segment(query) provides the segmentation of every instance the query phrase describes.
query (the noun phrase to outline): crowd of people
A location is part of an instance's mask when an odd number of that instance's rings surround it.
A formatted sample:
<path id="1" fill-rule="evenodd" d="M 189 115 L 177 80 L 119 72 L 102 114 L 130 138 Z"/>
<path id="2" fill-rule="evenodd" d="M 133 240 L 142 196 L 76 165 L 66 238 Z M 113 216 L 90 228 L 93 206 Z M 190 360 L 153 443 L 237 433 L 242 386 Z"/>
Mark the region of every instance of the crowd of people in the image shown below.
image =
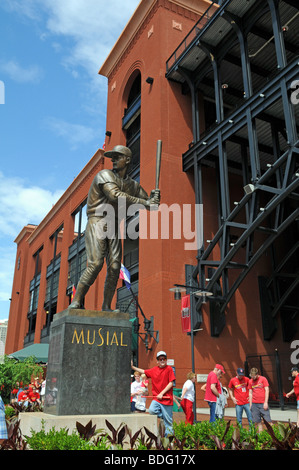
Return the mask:
<path id="1" fill-rule="evenodd" d="M 11 404 L 17 403 L 20 406 L 27 408 L 30 404 L 33 405 L 37 404 L 41 405 L 43 403 L 43 399 L 45 391 L 45 380 L 41 381 L 41 383 L 37 377 L 28 385 L 25 385 L 21 382 L 17 382 L 15 386 L 11 392 L 10 401 Z M 5 416 L 5 406 L 1 396 L 0 397 L 0 445 L 1 441 L 8 438 L 6 421 Z"/>
<path id="2" fill-rule="evenodd" d="M 147 369 L 143 369 L 135 366 L 131 363 L 132 370 L 134 370 L 134 380 L 131 384 L 131 412 L 146 412 L 146 398 L 153 398 L 147 412 L 164 420 L 166 436 L 173 433 L 173 402 L 185 412 L 185 423 L 194 424 L 195 388 L 196 376 L 195 372 L 189 372 L 183 385 L 180 398 L 174 395 L 173 390 L 176 378 L 172 367 L 167 364 L 167 354 L 163 351 L 159 351 L 156 356 L 157 366 Z M 222 385 L 221 379 L 226 372 L 221 364 L 216 364 L 213 370 L 208 374 L 206 383 L 200 389 L 204 391 L 204 399 L 210 408 L 210 423 L 223 418 L 227 404 L 227 400 L 229 396 L 236 408 L 236 420 L 242 426 L 243 411 L 245 411 L 249 426 L 257 424 L 259 433 L 263 430 L 262 421 L 263 417 L 271 426 L 272 422 L 269 407 L 269 384 L 267 379 L 259 373 L 258 369 L 252 368 L 249 374 L 250 378 L 246 377 L 244 369 L 240 367 L 236 371 L 236 376 L 229 379 L 228 390 Z M 26 407 L 30 404 L 44 404 L 46 381 L 39 382 L 37 377 L 28 387 L 18 383 L 12 391 L 11 402 Z M 286 395 L 287 399 L 295 394 L 297 404 L 297 426 L 299 426 L 299 368 L 294 366 L 291 370 L 293 381 L 293 388 Z M 5 420 L 5 406 L 0 396 L 0 441 L 7 438 L 7 430 Z M 151 379 L 152 396 L 149 395 L 149 379 Z"/>
<path id="3" fill-rule="evenodd" d="M 269 381 L 259 373 L 258 368 L 252 368 L 248 378 L 243 368 L 237 368 L 236 375 L 229 380 L 228 389 L 221 384 L 221 378 L 226 372 L 221 364 L 216 364 L 213 370 L 208 374 L 206 383 L 201 388 L 204 392 L 204 399 L 208 404 L 210 411 L 210 423 L 223 418 L 227 404 L 227 398 L 230 397 L 235 406 L 237 423 L 242 426 L 243 411 L 245 411 L 249 426 L 256 424 L 260 433 L 263 429 L 262 418 L 272 425 L 269 407 Z M 185 423 L 194 424 L 194 408 L 196 375 L 192 372 L 188 373 L 180 397 L 176 397 L 173 392 L 174 383 L 176 378 L 172 367 L 167 364 L 167 353 L 159 350 L 156 357 L 158 365 L 150 369 L 142 369 L 131 364 L 135 379 L 131 385 L 131 411 L 145 411 L 145 402 L 147 398 L 153 398 L 148 410 L 150 414 L 156 415 L 164 421 L 166 436 L 173 432 L 173 405 L 174 401 L 185 412 Z M 299 426 L 299 368 L 294 366 L 291 370 L 293 381 L 293 389 L 285 395 L 288 398 L 295 393 L 297 404 L 297 426 Z M 148 395 L 148 379 L 152 380 L 152 397 Z M 144 401 L 142 409 L 138 409 L 138 402 L 141 397 Z"/>
<path id="4" fill-rule="evenodd" d="M 15 387 L 11 393 L 11 403 L 16 403 L 21 406 L 28 407 L 30 403 L 31 405 L 37 404 L 42 405 L 44 399 L 45 389 L 45 380 L 40 382 L 38 378 L 36 378 L 28 385 L 24 385 L 21 383 L 17 383 Z"/>

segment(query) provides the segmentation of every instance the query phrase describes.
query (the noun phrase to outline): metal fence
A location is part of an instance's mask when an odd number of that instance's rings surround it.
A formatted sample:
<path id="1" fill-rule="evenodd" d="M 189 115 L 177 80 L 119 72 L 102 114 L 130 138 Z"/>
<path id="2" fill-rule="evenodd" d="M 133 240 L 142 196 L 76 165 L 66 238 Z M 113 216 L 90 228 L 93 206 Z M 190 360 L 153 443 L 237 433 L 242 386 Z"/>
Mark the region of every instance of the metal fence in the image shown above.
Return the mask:
<path id="1" fill-rule="evenodd" d="M 283 409 L 296 407 L 296 399 L 294 393 L 290 398 L 286 398 L 286 393 L 290 391 L 293 387 L 291 375 L 291 371 L 292 365 L 290 361 L 290 354 L 284 353 L 280 353 L 277 349 L 273 354 L 265 355 L 250 355 L 246 356 L 246 360 L 244 366 L 246 374 L 248 376 L 252 367 L 258 368 L 259 374 L 266 377 L 269 383 L 269 387 L 270 391 L 269 396 L 269 405 L 272 407 L 278 407 Z"/>

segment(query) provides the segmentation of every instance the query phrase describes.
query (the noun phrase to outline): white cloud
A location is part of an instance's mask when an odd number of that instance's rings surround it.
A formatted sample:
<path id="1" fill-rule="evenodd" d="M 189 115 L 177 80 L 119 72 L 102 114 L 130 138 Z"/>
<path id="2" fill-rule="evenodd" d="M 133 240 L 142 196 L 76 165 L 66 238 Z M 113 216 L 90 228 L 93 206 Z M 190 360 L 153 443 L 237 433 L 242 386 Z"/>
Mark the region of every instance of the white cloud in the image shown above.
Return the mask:
<path id="1" fill-rule="evenodd" d="M 26 18 L 34 21 L 39 27 L 45 23 L 43 32 L 41 36 L 45 41 L 48 37 L 53 40 L 56 48 L 61 37 L 73 40 L 64 49 L 63 64 L 70 68 L 83 67 L 94 80 L 98 71 L 138 4 L 139 0 L 109 0 L 64 0 L 22 0 L 2 0 L 2 7 L 13 11 Z"/>
<path id="2" fill-rule="evenodd" d="M 81 99 L 85 98 L 84 94 L 88 94 L 88 99 L 82 100 L 80 105 L 85 107 L 89 112 L 105 118 L 106 98 L 107 87 L 106 80 L 99 77 L 98 72 L 140 0 L 60 0 L 0 0 L 0 7 L 19 16 L 20 20 L 28 25 L 34 30 L 39 41 L 48 42 L 54 49 L 62 64 L 74 79 L 84 75 Z M 0 235 L 1 241 L 0 258 L 0 301 L 10 298 L 15 256 L 15 247 L 12 241 L 27 223 L 39 224 L 63 191 L 51 191 L 26 182 L 20 178 L 7 178 L 0 171 Z M 70 123 L 62 118 L 49 117 L 43 123 L 52 131 L 69 141 L 74 149 L 81 142 L 92 142 L 98 130 L 78 123 Z M 1 65 L 14 80 L 22 80 L 28 83 L 36 83 L 43 78 L 41 67 L 32 63 L 26 64 L 23 57 L 11 57 Z"/>
<path id="3" fill-rule="evenodd" d="M 94 0 L 25 0 L 1 0 L 0 7 L 17 14 L 21 20 L 30 24 L 35 30 L 40 41 L 48 41 L 55 51 L 61 64 L 70 74 L 75 81 L 81 79 L 82 85 L 78 102 L 78 106 L 90 115 L 105 122 L 107 98 L 107 80 L 97 74 L 134 11 L 139 4 L 139 0 Z M 65 123 L 61 121 L 62 127 L 59 132 L 57 125 L 59 118 L 49 118 L 48 127 L 71 141 L 72 148 L 76 148 L 80 141 L 90 142 L 92 138 L 92 131 L 87 127 L 83 126 L 77 129 L 75 125 Z M 41 70 L 32 66 L 22 67 L 26 72 L 24 78 L 36 80 L 41 79 Z M 18 63 L 11 61 L 10 72 L 16 79 L 22 77 L 22 73 L 18 73 Z M 74 130 L 79 132 L 77 137 L 69 132 L 72 125 Z M 99 126 L 94 124 L 94 129 L 99 130 Z M 19 65 L 19 70 L 23 69 Z"/>
<path id="4" fill-rule="evenodd" d="M 11 296 L 12 284 L 14 270 L 16 251 L 16 246 L 11 245 L 7 247 L 1 247 L 0 250 L 0 302 L 8 301 Z M 0 319 L 1 317 L 1 312 L 0 313 Z"/>
<path id="5" fill-rule="evenodd" d="M 7 236 L 16 237 L 20 230 L 28 223 L 35 224 L 39 224 L 40 222 L 63 193 L 62 190 L 51 191 L 34 185 L 28 185 L 20 178 L 7 178 L 0 171 L 0 237 Z"/>
<path id="6" fill-rule="evenodd" d="M 67 60 L 77 66 L 79 65 L 84 67 L 93 74 L 97 72 L 119 36 L 132 13 L 139 3 L 139 0 L 126 0 L 125 7 L 123 0 L 111 0 L 108 2 L 105 0 L 63 0 L 43 0 L 43 4 L 48 12 L 47 28 L 53 35 L 73 37 L 74 43 L 74 47 L 70 50 Z"/>
<path id="7" fill-rule="evenodd" d="M 0 317 L 7 317 L 8 313 L 9 305 L 8 301 L 11 296 L 14 268 L 15 264 L 16 248 L 13 241 L 24 226 L 29 223 L 38 225 L 62 194 L 64 190 L 57 190 L 53 192 L 37 186 L 29 185 L 22 179 L 17 177 L 11 178 L 6 177 L 0 171 L 0 237 L 1 241 L 0 254 Z"/>
<path id="8" fill-rule="evenodd" d="M 14 11 L 18 13 L 23 16 L 33 20 L 38 20 L 40 17 L 40 13 L 38 9 L 36 7 L 36 0 L 25 0 L 27 1 L 19 0 L 1 0 L 1 7 L 8 11 Z"/>
<path id="9" fill-rule="evenodd" d="M 45 127 L 57 135 L 63 138 L 69 142 L 71 146 L 71 149 L 76 149 L 79 144 L 85 144 L 91 142 L 98 137 L 98 132 L 93 128 L 83 125 L 70 123 L 58 118 L 54 117 L 49 117 L 44 120 Z"/>
<path id="10" fill-rule="evenodd" d="M 2 73 L 6 74 L 13 80 L 20 83 L 38 83 L 43 77 L 43 71 L 40 67 L 36 65 L 26 66 L 21 66 L 18 62 L 14 60 L 9 61 L 0 63 L 0 69 Z"/>

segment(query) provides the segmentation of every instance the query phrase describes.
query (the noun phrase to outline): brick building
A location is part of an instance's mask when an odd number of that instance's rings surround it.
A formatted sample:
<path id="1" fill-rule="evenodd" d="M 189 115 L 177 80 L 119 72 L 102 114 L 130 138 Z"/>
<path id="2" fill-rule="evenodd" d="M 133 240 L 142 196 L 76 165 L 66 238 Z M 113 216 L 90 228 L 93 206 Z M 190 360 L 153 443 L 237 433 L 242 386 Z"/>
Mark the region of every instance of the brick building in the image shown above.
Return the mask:
<path id="1" fill-rule="evenodd" d="M 130 312 L 134 325 L 133 356 L 141 367 L 153 366 L 157 349 L 166 350 L 176 370 L 177 387 L 182 386 L 187 372 L 194 367 L 201 380 L 220 361 L 227 371 L 223 385 L 240 365 L 257 365 L 270 380 L 272 399 L 282 404 L 284 391 L 289 388 L 288 377 L 291 363 L 292 341 L 296 339 L 298 324 L 298 187 L 298 105 L 292 93 L 298 67 L 298 8 L 295 1 L 225 0 L 221 2 L 182 0 L 142 0 L 99 72 L 108 79 L 108 102 L 105 146 L 107 150 L 118 144 L 129 146 L 134 154 L 130 173 L 149 193 L 155 185 L 156 145 L 162 139 L 162 160 L 160 182 L 162 208 L 156 215 L 159 225 L 158 235 L 153 229 L 151 214 L 144 212 L 127 218 L 127 225 L 134 223 L 139 229 L 139 237 L 124 238 L 123 263 L 131 273 L 132 293 L 120 281 L 115 300 L 117 307 Z M 65 309 L 69 303 L 72 289 L 85 265 L 84 250 L 85 204 L 90 183 L 98 170 L 111 167 L 99 149 L 55 206 L 38 226 L 26 226 L 17 237 L 17 255 L 6 349 L 7 354 L 32 343 L 48 342 L 51 320 L 56 312 Z M 188 334 L 182 331 L 181 304 L 169 289 L 174 288 L 189 296 L 192 329 Z M 86 308 L 100 308 L 105 273 L 104 269 L 86 297 Z M 201 208 L 203 215 L 198 246 L 189 247 L 194 230 L 195 208 Z M 183 218 L 190 210 L 192 225 L 186 228 L 189 218 Z M 203 394 L 198 390 L 196 402 L 202 404 Z"/>

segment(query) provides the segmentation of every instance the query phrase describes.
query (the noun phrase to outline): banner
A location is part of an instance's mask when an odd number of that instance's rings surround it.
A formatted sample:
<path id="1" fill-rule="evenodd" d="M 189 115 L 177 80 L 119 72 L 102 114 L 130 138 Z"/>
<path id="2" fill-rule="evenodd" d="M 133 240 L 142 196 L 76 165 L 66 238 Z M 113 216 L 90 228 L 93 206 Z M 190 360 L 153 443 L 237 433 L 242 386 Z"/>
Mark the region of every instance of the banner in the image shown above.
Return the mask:
<path id="1" fill-rule="evenodd" d="M 181 300 L 181 316 L 182 332 L 185 333 L 189 333 L 191 330 L 191 320 L 190 299 L 190 294 L 183 296 Z"/>

